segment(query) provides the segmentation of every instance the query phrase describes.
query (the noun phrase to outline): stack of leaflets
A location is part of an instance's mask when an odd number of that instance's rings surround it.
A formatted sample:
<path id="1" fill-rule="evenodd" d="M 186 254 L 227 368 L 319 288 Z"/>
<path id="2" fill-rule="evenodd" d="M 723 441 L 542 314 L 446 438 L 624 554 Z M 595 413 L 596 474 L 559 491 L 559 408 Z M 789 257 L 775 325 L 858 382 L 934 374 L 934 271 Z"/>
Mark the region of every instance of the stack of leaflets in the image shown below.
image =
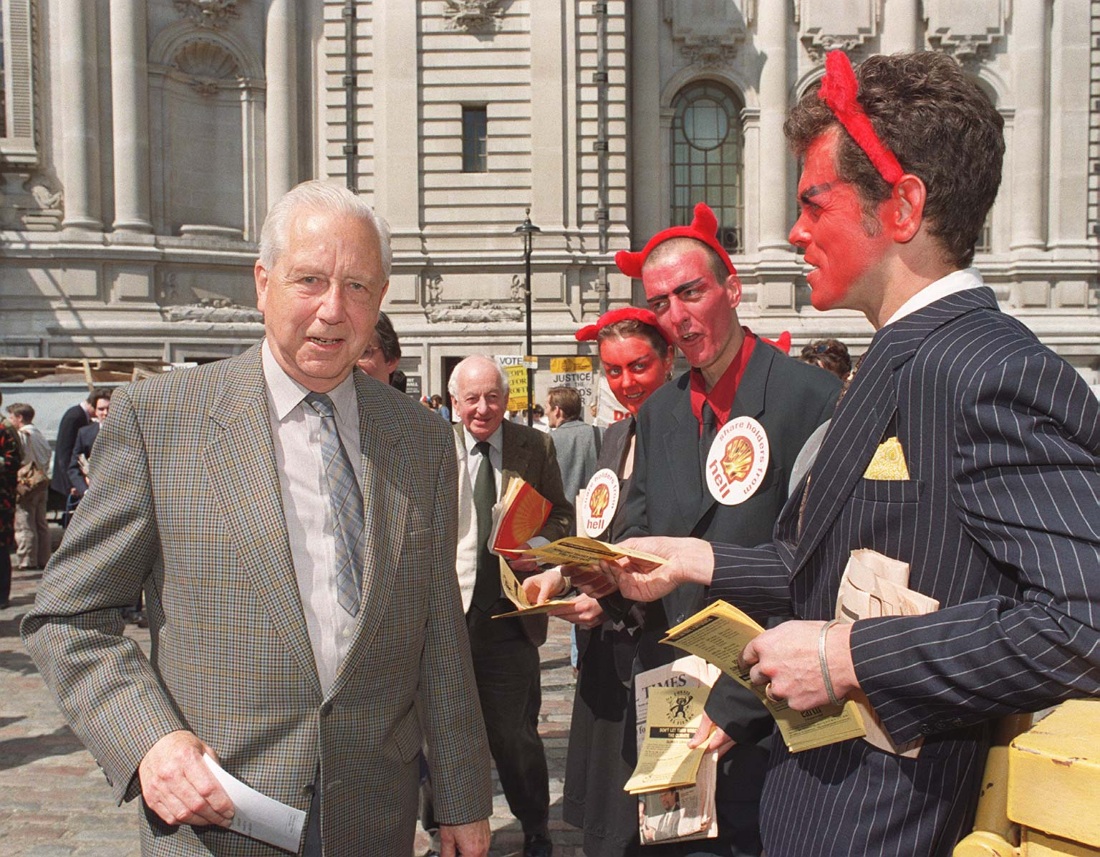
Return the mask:
<path id="1" fill-rule="evenodd" d="M 694 779 L 689 783 L 676 771 L 659 784 L 647 761 L 660 755 L 659 745 L 666 742 L 667 733 L 657 724 L 661 720 L 679 718 L 679 712 L 695 705 L 696 693 L 702 699 L 721 672 L 716 667 L 695 656 L 688 656 L 636 675 L 634 681 L 635 706 L 639 765 L 626 789 L 639 796 L 639 833 L 641 842 L 645 844 L 717 837 L 718 831 L 715 798 L 718 752 L 704 752 L 700 756 Z M 686 733 L 682 732 L 676 737 L 685 742 L 691 738 L 692 728 Z M 636 787 L 645 781 L 655 790 L 643 791 Z M 690 693 L 694 701 L 685 704 L 686 693 Z M 650 704 L 658 706 L 651 720 Z M 647 741 L 653 746 L 646 750 Z"/>
<path id="2" fill-rule="evenodd" d="M 746 614 L 723 600 L 718 600 L 669 630 L 662 642 L 671 644 L 701 657 L 718 667 L 743 686 L 754 692 L 776 720 L 781 734 L 789 750 L 794 753 L 850 739 L 864 737 L 866 731 L 862 719 L 854 702 L 848 701 L 840 706 L 828 705 L 802 712 L 791 709 L 785 700 L 774 701 L 766 697 L 764 689 L 751 683 L 747 672 L 742 672 L 738 663 L 743 648 L 764 629 Z"/>
<path id="3" fill-rule="evenodd" d="M 500 500 L 493 507 L 493 527 L 489 540 L 490 549 L 499 556 L 502 551 L 514 551 L 540 532 L 548 519 L 553 505 L 528 483 L 519 478 L 511 478 Z"/>

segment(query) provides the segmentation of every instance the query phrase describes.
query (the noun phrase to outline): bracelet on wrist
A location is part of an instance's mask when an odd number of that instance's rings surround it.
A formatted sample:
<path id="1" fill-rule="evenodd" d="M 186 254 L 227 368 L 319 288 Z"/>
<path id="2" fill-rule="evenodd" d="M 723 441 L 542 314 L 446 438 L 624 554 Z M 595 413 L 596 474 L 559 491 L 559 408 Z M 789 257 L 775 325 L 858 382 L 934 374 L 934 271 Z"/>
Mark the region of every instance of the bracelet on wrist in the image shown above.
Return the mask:
<path id="1" fill-rule="evenodd" d="M 843 701 L 836 695 L 829 671 L 826 652 L 826 643 L 829 630 L 840 621 L 836 619 L 827 622 L 821 629 L 818 648 L 820 667 L 824 684 L 830 703 L 835 706 L 841 705 Z"/>

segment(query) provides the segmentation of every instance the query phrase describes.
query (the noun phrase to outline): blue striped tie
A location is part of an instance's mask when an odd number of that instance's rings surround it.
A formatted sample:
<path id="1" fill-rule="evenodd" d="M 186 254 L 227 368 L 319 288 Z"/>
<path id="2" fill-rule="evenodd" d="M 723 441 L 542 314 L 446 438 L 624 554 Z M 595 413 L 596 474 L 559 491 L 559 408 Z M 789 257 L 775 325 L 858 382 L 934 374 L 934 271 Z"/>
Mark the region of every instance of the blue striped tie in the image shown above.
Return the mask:
<path id="1" fill-rule="evenodd" d="M 350 615 L 356 616 L 359 610 L 363 562 L 363 534 L 364 530 L 363 499 L 351 462 L 338 434 L 332 401 L 326 394 L 310 393 L 304 399 L 321 416 L 321 441 L 324 464 L 324 477 L 334 518 L 334 533 L 336 552 L 336 575 L 338 602 Z"/>

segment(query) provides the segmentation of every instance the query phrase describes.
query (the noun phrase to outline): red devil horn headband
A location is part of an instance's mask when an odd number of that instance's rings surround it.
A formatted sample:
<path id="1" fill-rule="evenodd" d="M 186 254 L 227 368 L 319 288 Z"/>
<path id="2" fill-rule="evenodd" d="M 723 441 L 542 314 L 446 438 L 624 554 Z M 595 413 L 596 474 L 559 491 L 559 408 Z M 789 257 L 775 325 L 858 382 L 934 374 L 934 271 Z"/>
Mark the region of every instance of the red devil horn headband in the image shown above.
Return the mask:
<path id="1" fill-rule="evenodd" d="M 868 157 L 872 164 L 885 181 L 892 186 L 901 178 L 904 172 L 897 158 L 878 136 L 870 120 L 857 100 L 858 84 L 848 57 L 840 49 L 827 53 L 825 64 L 825 74 L 817 95 L 829 108 L 854 141 Z"/>
<path id="2" fill-rule="evenodd" d="M 690 226 L 677 226 L 666 229 L 653 236 L 643 250 L 637 252 L 619 251 L 615 257 L 616 264 L 623 274 L 636 279 L 641 277 L 642 268 L 650 253 L 659 245 L 670 239 L 678 237 L 688 237 L 702 242 L 712 249 L 720 258 L 730 274 L 736 274 L 736 270 L 728 254 L 717 237 L 718 227 L 717 219 L 713 211 L 705 203 L 701 202 L 694 207 L 694 218 Z"/>
<path id="3" fill-rule="evenodd" d="M 632 320 L 653 327 L 668 343 L 668 337 L 661 329 L 653 312 L 647 309 L 627 306 L 605 312 L 594 324 L 587 325 L 576 332 L 575 337 L 577 341 L 589 341 L 597 339 L 599 332 L 608 326 L 626 320 Z"/>

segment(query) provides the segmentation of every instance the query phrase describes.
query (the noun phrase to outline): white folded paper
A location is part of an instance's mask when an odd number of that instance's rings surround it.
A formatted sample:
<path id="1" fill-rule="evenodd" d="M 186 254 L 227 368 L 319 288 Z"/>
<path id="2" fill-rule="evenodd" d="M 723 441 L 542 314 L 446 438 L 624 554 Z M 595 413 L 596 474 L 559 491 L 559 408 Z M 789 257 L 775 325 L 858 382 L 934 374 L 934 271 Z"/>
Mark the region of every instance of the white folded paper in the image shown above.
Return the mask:
<path id="1" fill-rule="evenodd" d="M 204 761 L 233 802 L 236 811 L 229 828 L 242 835 L 261 841 L 290 852 L 297 853 L 306 816 L 306 812 L 284 804 L 260 793 L 229 774 L 209 754 L 204 754 Z"/>

